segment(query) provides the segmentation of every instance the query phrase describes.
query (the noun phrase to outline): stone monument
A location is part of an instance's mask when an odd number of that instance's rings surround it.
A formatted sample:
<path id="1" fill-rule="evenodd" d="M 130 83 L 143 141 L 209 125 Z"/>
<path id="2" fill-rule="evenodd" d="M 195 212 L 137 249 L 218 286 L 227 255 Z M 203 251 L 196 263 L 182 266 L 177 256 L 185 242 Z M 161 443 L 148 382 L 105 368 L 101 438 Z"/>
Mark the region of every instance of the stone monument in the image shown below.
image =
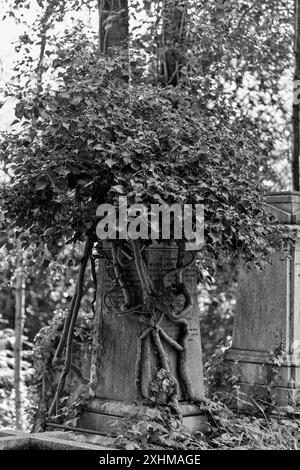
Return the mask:
<path id="1" fill-rule="evenodd" d="M 285 253 L 278 253 L 273 256 L 272 262 L 264 267 L 261 271 L 253 267 L 248 271 L 241 267 L 238 280 L 237 299 L 232 346 L 228 351 L 226 357 L 226 362 L 235 367 L 235 374 L 239 373 L 241 389 L 249 396 L 254 390 L 262 396 L 272 392 L 278 406 L 300 402 L 300 192 L 282 192 L 267 196 L 267 203 L 271 212 L 276 216 L 278 220 L 296 233 L 295 245 L 289 247 Z"/>
<path id="2" fill-rule="evenodd" d="M 113 433 L 118 427 L 118 420 L 128 415 L 132 416 L 138 413 L 145 414 L 145 408 L 141 403 L 140 398 L 137 392 L 135 370 L 139 347 L 139 337 L 146 328 L 144 324 L 138 321 L 138 317 L 121 316 L 116 313 L 114 306 L 122 302 L 122 293 L 120 288 L 114 288 L 113 277 L 108 266 L 111 266 L 111 252 L 106 249 L 104 258 L 98 260 L 98 288 L 94 334 L 95 340 L 98 345 L 92 359 L 93 374 L 97 381 L 95 397 L 84 413 L 78 425 L 85 428 L 97 430 L 101 433 Z M 196 275 L 194 262 L 184 273 L 184 280 L 193 298 L 193 307 L 185 318 L 188 322 L 189 333 L 186 344 L 187 372 L 193 387 L 194 394 L 201 399 L 204 395 L 202 360 Z M 155 286 L 159 287 L 163 274 L 176 266 L 177 254 L 177 248 L 163 247 L 156 245 L 146 249 L 146 262 L 149 274 Z M 140 385 L 144 398 L 149 398 L 149 387 L 157 371 L 160 367 L 158 358 L 153 347 L 151 335 L 149 333 L 144 339 L 144 366 Z M 181 389 L 179 395 L 179 402 L 184 418 L 184 423 L 192 429 L 198 428 L 203 421 L 198 407 L 184 402 Z M 130 263 L 126 269 L 126 280 L 134 300 L 135 305 L 143 303 L 142 291 L 134 263 Z M 164 342 L 164 347 L 167 354 L 171 373 L 178 378 L 178 365 L 177 352 L 168 344 Z M 162 327 L 169 337 L 177 341 L 179 332 L 177 326 L 163 318 Z M 103 300 L 110 295 L 110 304 Z M 172 282 L 171 274 L 167 282 Z M 186 253 L 187 257 L 192 253 Z"/>

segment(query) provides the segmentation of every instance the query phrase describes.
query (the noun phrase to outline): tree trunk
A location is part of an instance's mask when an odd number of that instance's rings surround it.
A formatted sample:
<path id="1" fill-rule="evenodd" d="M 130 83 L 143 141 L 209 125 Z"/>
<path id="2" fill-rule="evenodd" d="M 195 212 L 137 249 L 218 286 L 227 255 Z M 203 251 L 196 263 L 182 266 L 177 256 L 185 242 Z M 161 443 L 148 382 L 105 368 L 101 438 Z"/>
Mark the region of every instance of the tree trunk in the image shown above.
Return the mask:
<path id="1" fill-rule="evenodd" d="M 128 0 L 98 0 L 99 16 L 99 47 L 101 52 L 107 54 L 111 54 L 114 48 L 119 47 L 126 49 L 128 46 L 129 31 L 128 10 Z"/>
<path id="2" fill-rule="evenodd" d="M 300 81 L 300 34 L 299 30 L 300 26 L 300 0 L 295 0 L 295 34 L 294 51 L 295 59 L 294 82 L 294 89 L 293 112 L 293 149 L 292 164 L 292 168 L 293 190 L 299 191 L 300 187 L 299 176 L 299 163 L 300 141 L 300 119 L 299 115 L 300 109 L 300 105 L 298 96 Z"/>
<path id="3" fill-rule="evenodd" d="M 16 282 L 15 293 L 15 334 L 14 357 L 15 361 L 14 366 L 14 376 L 15 398 L 15 404 L 16 426 L 18 430 L 22 430 L 22 402 L 21 391 L 22 379 L 21 375 L 22 367 L 22 339 L 23 329 L 25 314 L 25 283 L 22 276 L 22 273 L 18 273 Z"/>
<path id="4" fill-rule="evenodd" d="M 179 82 L 180 78 L 180 71 L 184 61 L 184 54 L 182 47 L 186 33 L 186 29 L 188 9 L 188 2 L 180 0 L 164 0 L 163 5 L 163 20 L 162 43 L 163 51 L 161 69 L 164 84 L 176 86 Z"/>

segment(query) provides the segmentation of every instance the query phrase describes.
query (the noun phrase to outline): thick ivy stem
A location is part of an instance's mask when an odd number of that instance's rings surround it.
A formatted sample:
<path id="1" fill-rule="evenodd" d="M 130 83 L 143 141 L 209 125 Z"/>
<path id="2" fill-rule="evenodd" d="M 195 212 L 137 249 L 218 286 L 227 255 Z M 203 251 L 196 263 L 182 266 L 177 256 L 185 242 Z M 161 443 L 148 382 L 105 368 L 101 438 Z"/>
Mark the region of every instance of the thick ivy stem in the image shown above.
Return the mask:
<path id="1" fill-rule="evenodd" d="M 95 307 L 97 299 L 97 283 L 98 285 L 97 277 L 95 261 L 95 259 L 91 251 L 90 257 L 91 267 L 91 271 L 94 287 L 94 294 L 92 304 L 92 308 L 94 316 L 95 317 L 96 312 Z"/>
<path id="2" fill-rule="evenodd" d="M 190 401 L 194 401 L 198 399 L 194 394 L 193 390 L 193 386 L 187 371 L 187 358 L 186 347 L 189 334 L 188 321 L 183 318 L 191 309 L 193 306 L 193 299 L 183 280 L 183 274 L 184 270 L 191 266 L 195 259 L 193 254 L 191 261 L 184 265 L 184 258 L 185 252 L 183 243 L 181 243 L 178 248 L 177 267 L 167 274 L 175 274 L 176 283 L 185 299 L 184 307 L 179 312 L 175 312 L 170 309 L 166 315 L 169 320 L 179 325 L 180 329 L 180 336 L 177 343 L 180 343 L 181 349 L 178 353 L 178 369 L 179 379 L 182 386 L 186 398 Z M 163 281 L 164 287 L 166 286 L 165 281 L 165 275 Z"/>
<path id="3" fill-rule="evenodd" d="M 112 256 L 114 272 L 115 272 L 115 277 L 119 284 L 123 294 L 125 302 L 121 307 L 121 311 L 125 311 L 131 308 L 132 304 L 132 297 L 130 292 L 123 279 L 123 275 L 118 259 L 118 251 L 116 243 L 117 242 L 111 241 L 110 244 Z"/>
<path id="4" fill-rule="evenodd" d="M 149 327 L 138 337 L 137 350 L 137 356 L 135 366 L 135 386 L 138 394 L 140 398 L 144 398 L 143 397 L 141 386 L 142 375 L 143 355 L 143 342 L 146 337 L 151 332 L 152 328 L 153 327 Z"/>
<path id="5" fill-rule="evenodd" d="M 90 238 L 88 236 L 85 243 L 83 255 L 80 263 L 80 267 L 77 286 L 78 286 L 77 293 L 72 314 L 70 316 L 68 324 L 69 324 L 66 342 L 66 353 L 65 362 L 59 381 L 55 395 L 49 410 L 48 415 L 51 416 L 58 404 L 59 399 L 64 387 L 66 378 L 71 368 L 72 363 L 71 359 L 72 349 L 73 334 L 81 302 L 82 295 L 83 291 L 83 285 L 86 268 L 91 250 L 93 245 Z"/>
<path id="6" fill-rule="evenodd" d="M 69 329 L 77 297 L 78 293 L 78 282 L 77 282 L 75 290 L 66 319 L 65 320 L 62 332 L 59 343 L 52 361 L 54 367 L 57 363 L 62 353 L 66 343 Z"/>
<path id="7" fill-rule="evenodd" d="M 177 265 L 175 269 L 170 270 L 164 274 L 163 279 L 163 285 L 166 290 L 167 287 L 166 278 L 170 275 L 174 275 L 176 276 L 176 280 L 179 280 L 179 283 L 182 283 L 183 273 L 186 269 L 192 265 L 195 260 L 195 256 L 193 254 L 192 257 L 190 261 L 187 264 L 183 265 L 182 261 L 178 262 L 179 266 Z"/>
<path id="8" fill-rule="evenodd" d="M 160 337 L 161 336 L 165 341 L 165 342 L 169 344 L 174 349 L 178 351 L 183 351 L 184 349 L 182 345 L 181 345 L 167 334 L 161 327 L 159 330 Z"/>
<path id="9" fill-rule="evenodd" d="M 167 371 L 168 372 L 170 372 L 170 369 L 168 361 L 167 356 L 162 345 L 157 329 L 153 328 L 151 334 L 152 332 L 152 337 L 159 356 L 159 360 L 161 364 L 161 367 Z"/>
<path id="10" fill-rule="evenodd" d="M 190 401 L 194 401 L 195 397 L 193 389 L 193 386 L 187 371 L 187 360 L 186 345 L 189 334 L 188 323 L 186 320 L 182 319 L 177 321 L 182 325 L 182 339 L 183 350 L 179 353 L 178 358 L 178 369 L 186 397 Z"/>
<path id="11" fill-rule="evenodd" d="M 144 262 L 142 258 L 141 251 L 138 240 L 131 240 L 132 245 L 133 249 L 136 267 L 141 284 L 143 292 L 147 298 L 150 294 L 151 296 L 152 291 L 148 276 L 147 276 L 145 271 Z"/>
<path id="12" fill-rule="evenodd" d="M 178 244 L 178 249 L 177 264 L 176 268 L 183 268 L 183 269 L 176 273 L 175 277 L 177 285 L 178 284 L 182 284 L 183 282 L 183 270 L 187 268 L 184 268 L 185 246 L 185 243 L 182 239 Z M 194 256 L 193 255 L 191 262 L 190 262 L 191 264 L 194 260 Z M 189 265 L 185 267 L 187 267 L 190 265 L 188 264 Z"/>
<path id="13" fill-rule="evenodd" d="M 181 269 L 175 273 L 175 277 L 177 285 L 179 285 L 182 291 L 182 295 L 183 295 L 185 299 L 185 303 L 183 309 L 177 314 L 177 318 L 185 316 L 189 312 L 193 306 L 193 300 L 192 296 L 186 286 L 183 279 L 183 271 L 193 264 L 195 260 L 195 255 L 192 255 L 191 261 L 184 266 L 185 246 L 184 241 L 179 244 L 178 250 L 177 269 Z"/>
<path id="14" fill-rule="evenodd" d="M 80 286 L 83 282 L 88 257 L 91 252 L 91 248 L 90 243 L 88 238 L 85 245 L 84 250 L 83 256 L 82 258 L 78 277 L 75 290 L 66 319 L 65 320 L 64 325 L 59 344 L 58 344 L 52 363 L 55 366 L 61 355 L 66 344 L 67 339 L 70 326 L 79 291 Z M 85 257 L 86 259 L 85 265 L 82 261 Z M 87 241 L 89 244 L 87 247 Z"/>
<path id="15" fill-rule="evenodd" d="M 125 249 L 122 245 L 122 247 L 119 246 L 117 250 L 117 256 L 118 262 L 121 268 L 126 269 L 131 264 L 134 259 Z M 121 254 L 125 257 L 126 257 L 128 261 L 125 264 L 121 258 Z"/>
<path id="16" fill-rule="evenodd" d="M 185 316 L 192 309 L 193 305 L 193 300 L 192 296 L 186 287 L 185 283 L 184 285 L 183 283 L 181 287 L 182 291 L 183 292 L 181 292 L 185 299 L 185 303 L 183 309 L 178 313 L 176 315 L 177 318 L 181 318 Z"/>
<path id="17" fill-rule="evenodd" d="M 188 321 L 184 319 L 179 319 L 175 317 L 171 313 L 167 314 L 167 318 L 171 321 L 179 325 L 181 329 L 180 337 L 179 341 L 183 349 L 178 353 L 178 371 L 180 379 L 181 385 L 183 386 L 184 392 L 186 399 L 192 402 L 196 402 L 200 400 L 200 398 L 195 396 L 192 383 L 189 377 L 187 370 L 187 361 L 186 346 L 187 340 L 189 336 Z"/>
<path id="18" fill-rule="evenodd" d="M 169 405 L 170 405 L 178 416 L 178 417 L 182 418 L 182 414 L 178 401 L 179 389 L 178 382 L 179 381 L 175 380 L 174 385 L 174 390 L 173 394 L 170 397 Z"/>

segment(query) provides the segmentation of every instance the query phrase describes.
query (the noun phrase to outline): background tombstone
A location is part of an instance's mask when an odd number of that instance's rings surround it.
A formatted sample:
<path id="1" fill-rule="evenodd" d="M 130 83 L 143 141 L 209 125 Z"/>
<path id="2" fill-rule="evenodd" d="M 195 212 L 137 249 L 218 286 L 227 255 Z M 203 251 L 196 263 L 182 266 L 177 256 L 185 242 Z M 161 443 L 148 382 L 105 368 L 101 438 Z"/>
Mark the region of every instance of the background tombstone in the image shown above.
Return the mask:
<path id="1" fill-rule="evenodd" d="M 116 303 L 122 301 L 122 292 L 117 288 L 112 292 L 113 284 L 108 266 L 111 256 L 110 251 L 106 250 L 106 258 L 98 261 L 98 285 L 95 329 L 94 333 L 98 348 L 94 348 L 95 352 L 92 360 L 93 374 L 97 376 L 96 396 L 83 415 L 78 426 L 103 432 L 113 432 L 114 426 L 112 417 L 116 418 L 130 415 L 134 415 L 138 412 L 145 413 L 145 407 L 136 405 L 139 399 L 135 385 L 135 366 L 137 358 L 138 338 L 145 327 L 136 318 L 122 317 L 116 314 L 113 308 L 109 309 L 103 299 L 106 293 L 111 291 L 111 300 Z M 199 318 L 200 314 L 197 297 L 197 283 L 195 266 L 191 265 L 186 271 L 184 275 L 187 287 L 193 296 L 194 306 L 190 313 L 185 317 L 189 323 L 189 335 L 187 343 L 187 365 L 189 377 L 193 384 L 194 394 L 200 398 L 204 396 L 203 373 Z M 156 287 L 161 281 L 162 274 L 176 266 L 177 254 L 177 248 L 163 247 L 157 245 L 147 249 L 146 257 L 149 274 Z M 149 386 L 159 368 L 150 335 L 146 339 L 144 365 L 141 386 L 143 394 L 147 399 L 149 395 Z M 198 427 L 202 423 L 201 414 L 197 406 L 181 402 L 184 419 L 184 423 L 192 429 Z M 126 281 L 134 297 L 134 304 L 141 303 L 141 288 L 133 262 L 126 270 Z M 171 348 L 165 345 L 172 374 L 178 377 L 177 370 L 176 352 Z M 176 326 L 164 320 L 163 327 L 170 336 L 177 340 L 178 331 Z M 179 398 L 183 398 L 181 392 Z"/>
<path id="2" fill-rule="evenodd" d="M 296 233 L 295 247 L 290 246 L 286 253 L 278 253 L 273 256 L 272 263 L 267 265 L 260 271 L 252 267 L 249 272 L 241 267 L 238 280 L 237 299 L 232 346 L 226 354 L 226 362 L 232 366 L 235 362 L 234 370 L 240 374 L 240 380 L 241 390 L 249 395 L 254 392 L 267 399 L 271 392 L 279 405 L 286 405 L 300 401 L 300 192 L 285 192 L 271 195 L 266 198 L 270 211 L 283 223 Z M 276 368 L 276 352 L 281 365 Z M 272 384 L 271 391 L 269 387 L 274 378 L 276 383 Z"/>

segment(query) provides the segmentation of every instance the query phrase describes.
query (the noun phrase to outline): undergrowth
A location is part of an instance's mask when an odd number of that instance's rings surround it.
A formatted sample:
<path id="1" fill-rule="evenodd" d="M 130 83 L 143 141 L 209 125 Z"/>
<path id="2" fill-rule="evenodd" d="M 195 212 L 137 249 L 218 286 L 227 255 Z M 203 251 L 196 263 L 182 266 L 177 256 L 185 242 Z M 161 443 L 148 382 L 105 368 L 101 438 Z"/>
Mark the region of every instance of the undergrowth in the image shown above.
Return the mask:
<path id="1" fill-rule="evenodd" d="M 204 422 L 199 431 L 192 433 L 182 423 L 181 419 L 174 419 L 167 409 L 154 409 L 146 416 L 141 416 L 125 421 L 115 442 L 116 447 L 127 449 L 187 449 L 262 450 L 276 450 L 280 449 L 295 450 L 300 449 L 300 409 L 295 405 L 281 407 L 276 405 L 273 392 L 280 365 L 279 358 L 282 351 L 275 351 L 274 362 L 271 366 L 270 382 L 266 390 L 268 394 L 263 400 L 254 387 L 252 393 L 247 396 L 241 391 L 239 384 L 239 367 L 237 363 L 230 367 L 224 361 L 225 345 L 213 355 L 211 360 L 206 366 L 206 387 L 209 398 L 205 399 L 199 405 L 204 417 Z"/>

